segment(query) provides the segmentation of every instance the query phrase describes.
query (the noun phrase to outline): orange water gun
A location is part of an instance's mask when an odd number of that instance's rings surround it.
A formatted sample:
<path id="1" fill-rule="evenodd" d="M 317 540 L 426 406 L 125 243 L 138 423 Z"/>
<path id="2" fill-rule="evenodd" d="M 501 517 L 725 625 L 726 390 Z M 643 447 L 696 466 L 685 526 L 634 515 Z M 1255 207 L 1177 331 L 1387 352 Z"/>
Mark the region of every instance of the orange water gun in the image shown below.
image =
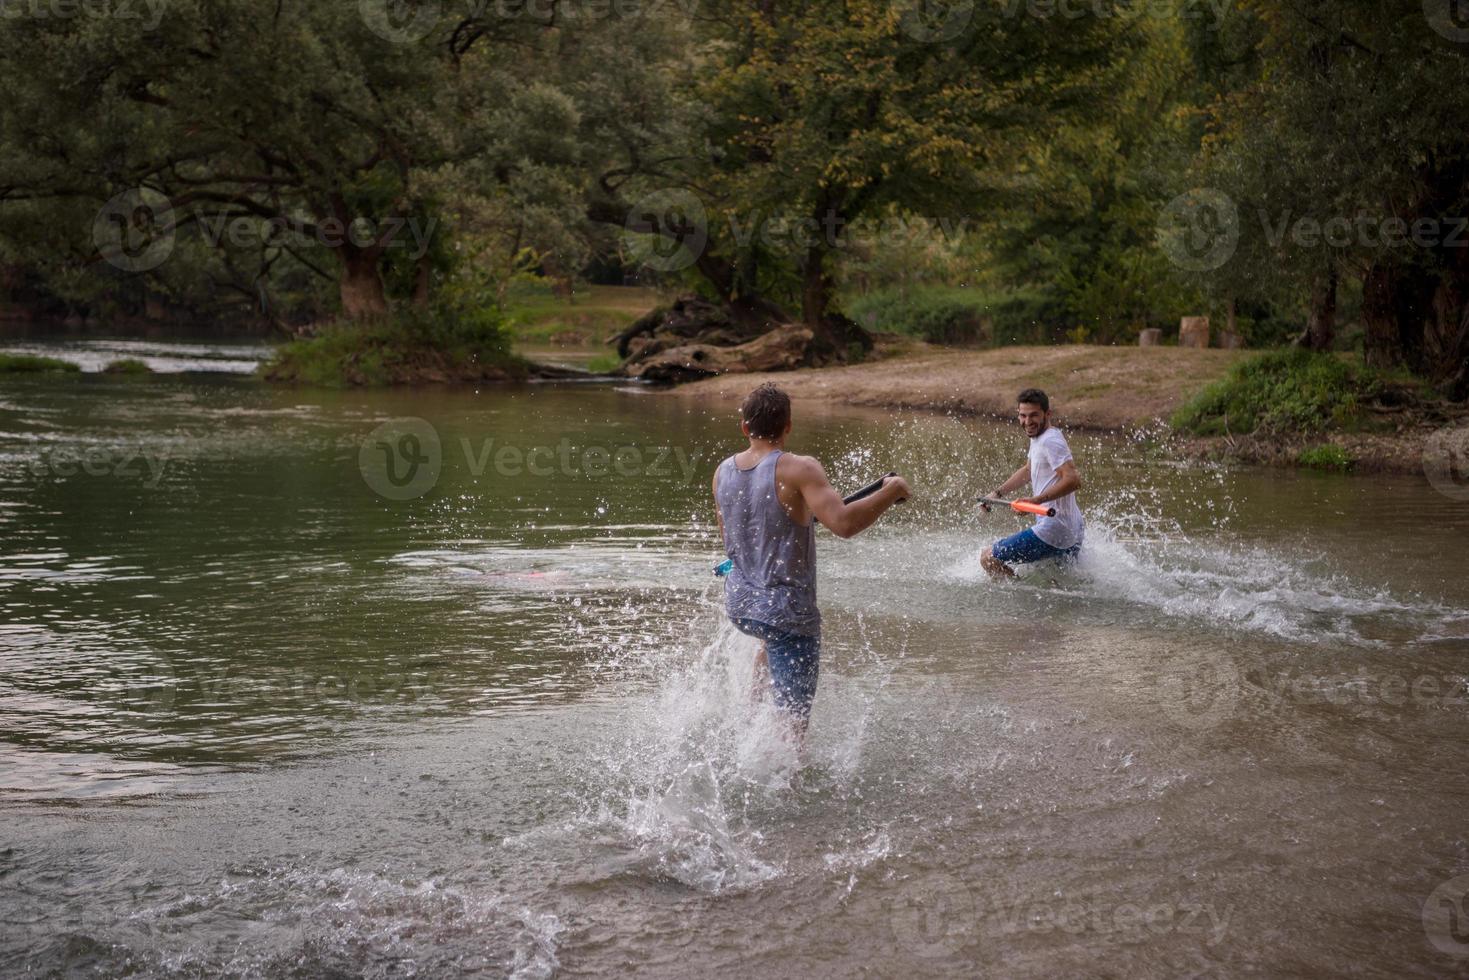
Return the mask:
<path id="1" fill-rule="evenodd" d="M 978 499 L 982 505 L 998 507 L 1007 507 L 1015 512 L 1038 516 L 1053 517 L 1057 514 L 1055 508 L 1021 501 L 1006 501 L 995 498 L 982 497 Z"/>

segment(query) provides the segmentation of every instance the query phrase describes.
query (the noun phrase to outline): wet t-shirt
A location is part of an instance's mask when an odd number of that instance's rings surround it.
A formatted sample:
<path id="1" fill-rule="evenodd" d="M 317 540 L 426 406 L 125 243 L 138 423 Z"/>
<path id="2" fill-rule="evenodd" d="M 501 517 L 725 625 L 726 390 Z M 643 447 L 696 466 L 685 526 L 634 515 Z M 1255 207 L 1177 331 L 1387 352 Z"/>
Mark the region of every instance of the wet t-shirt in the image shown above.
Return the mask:
<path id="1" fill-rule="evenodd" d="M 1057 472 L 1062 465 L 1073 458 L 1066 439 L 1058 429 L 1050 427 L 1031 440 L 1029 452 L 1030 480 L 1033 497 L 1045 493 L 1059 478 Z M 1045 543 L 1059 549 L 1068 549 L 1081 543 L 1084 533 L 1084 520 L 1073 492 L 1048 503 L 1057 511 L 1055 517 L 1039 517 L 1032 531 Z"/>

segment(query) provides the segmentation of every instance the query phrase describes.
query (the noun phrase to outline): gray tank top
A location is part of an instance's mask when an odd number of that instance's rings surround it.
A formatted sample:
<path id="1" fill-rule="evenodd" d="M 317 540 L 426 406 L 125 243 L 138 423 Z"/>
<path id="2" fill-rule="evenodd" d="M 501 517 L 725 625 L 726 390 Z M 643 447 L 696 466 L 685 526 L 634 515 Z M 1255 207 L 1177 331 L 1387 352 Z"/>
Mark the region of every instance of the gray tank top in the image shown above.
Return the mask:
<path id="1" fill-rule="evenodd" d="M 779 501 L 776 489 L 776 467 L 782 451 L 771 452 L 751 470 L 740 470 L 732 456 L 720 464 L 716 501 L 723 522 L 725 551 L 733 566 L 725 582 L 726 608 L 731 619 L 748 618 L 790 633 L 809 636 L 820 635 L 821 616 L 817 606 L 814 520 L 804 525 L 795 524 Z"/>

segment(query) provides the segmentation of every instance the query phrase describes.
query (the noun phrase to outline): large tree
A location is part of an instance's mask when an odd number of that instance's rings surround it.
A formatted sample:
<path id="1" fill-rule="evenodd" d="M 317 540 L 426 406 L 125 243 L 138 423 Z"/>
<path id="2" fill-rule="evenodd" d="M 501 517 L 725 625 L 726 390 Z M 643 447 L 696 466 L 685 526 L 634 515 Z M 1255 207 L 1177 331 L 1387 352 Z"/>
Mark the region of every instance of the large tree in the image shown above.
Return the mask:
<path id="1" fill-rule="evenodd" d="M 1447 3 L 1248 0 L 1242 11 L 1259 25 L 1256 75 L 1215 102 L 1199 179 L 1229 194 L 1239 211 L 1239 247 L 1217 278 L 1293 283 L 1309 307 L 1306 343 L 1319 347 L 1329 344 L 1339 282 L 1348 277 L 1361 283 L 1366 360 L 1381 367 L 1405 366 L 1446 383 L 1455 397 L 1469 396 L 1469 257 L 1469 133 L 1464 126 L 1464 79 L 1469 68 L 1469 32 L 1447 18 Z"/>
<path id="2" fill-rule="evenodd" d="M 834 269 L 854 227 L 900 211 L 942 220 L 951 230 L 1002 200 L 1019 164 L 1066 126 L 1107 106 L 1118 67 L 1139 39 L 1135 22 L 1125 17 L 1048 15 L 1013 3 L 955 3 L 924 16 L 924 7 L 877 0 L 821 0 L 784 6 L 758 0 L 717 0 L 703 5 L 695 27 L 695 99 L 703 111 L 694 113 L 684 146 L 639 146 L 612 167 L 619 204 L 602 212 L 616 219 L 642 194 L 695 205 L 702 214 L 695 265 L 725 301 L 768 310 L 771 300 L 791 306 L 813 331 L 821 354 L 840 357 L 852 344 L 870 345 L 867 334 L 835 309 Z M 676 226 L 686 207 L 665 222 Z"/>
<path id="3" fill-rule="evenodd" d="M 199 252 L 211 253 L 215 272 L 235 270 L 243 281 L 266 283 L 284 267 L 309 270 L 333 283 L 342 315 L 377 316 L 389 308 L 385 279 L 396 276 L 420 302 L 430 290 L 435 258 L 444 255 L 442 187 L 431 178 L 451 167 L 468 192 L 508 181 L 531 164 L 573 160 L 575 147 L 557 135 L 576 127 L 570 99 L 523 79 L 546 25 L 534 19 L 487 17 L 425 5 L 420 19 L 392 20 L 387 5 L 280 3 L 263 0 L 195 0 L 169 4 L 156 25 L 113 18 L 10 18 L 0 34 L 0 61 L 10 90 L 0 109 L 6 147 L 0 159 L 0 232 L 12 252 L 101 270 L 120 244 L 107 236 L 109 220 L 124 237 L 145 233 L 132 224 L 148 220 L 182 258 L 158 267 L 136 262 L 138 273 L 161 283 Z M 115 213 L 88 220 L 108 200 Z"/>

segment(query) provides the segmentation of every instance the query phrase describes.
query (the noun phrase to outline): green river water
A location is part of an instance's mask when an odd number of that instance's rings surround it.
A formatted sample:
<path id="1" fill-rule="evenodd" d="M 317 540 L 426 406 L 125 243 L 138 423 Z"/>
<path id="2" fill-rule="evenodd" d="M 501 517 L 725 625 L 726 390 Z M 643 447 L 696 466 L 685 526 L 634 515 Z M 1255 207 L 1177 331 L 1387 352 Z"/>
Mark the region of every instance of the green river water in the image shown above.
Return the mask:
<path id="1" fill-rule="evenodd" d="M 0 976 L 886 976 L 1469 975 L 1469 771 L 1469 504 L 1440 496 L 1423 480 L 1205 468 L 1138 438 L 1070 433 L 1085 485 L 1088 543 L 1078 569 L 992 585 L 978 569 L 979 548 L 1021 523 L 971 506 L 1024 458 L 1019 430 L 993 421 L 797 409 L 791 449 L 818 455 L 843 489 L 898 468 L 916 493 L 872 531 L 847 542 L 819 533 L 826 645 L 807 758 L 793 759 L 766 706 L 748 697 L 753 646 L 723 622 L 708 483 L 717 460 L 741 447 L 731 408 L 598 384 L 347 393 L 278 389 L 230 372 L 0 381 Z"/>

